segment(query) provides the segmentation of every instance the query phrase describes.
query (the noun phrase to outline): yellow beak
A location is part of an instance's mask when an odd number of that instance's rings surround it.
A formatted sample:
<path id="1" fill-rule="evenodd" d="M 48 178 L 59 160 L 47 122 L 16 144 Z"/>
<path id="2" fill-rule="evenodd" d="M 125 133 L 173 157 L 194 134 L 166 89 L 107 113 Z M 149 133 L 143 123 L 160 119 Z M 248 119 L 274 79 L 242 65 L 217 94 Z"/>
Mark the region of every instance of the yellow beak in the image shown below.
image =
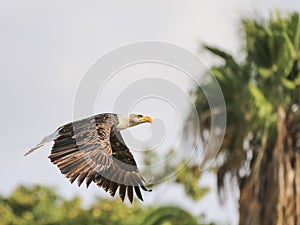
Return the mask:
<path id="1" fill-rule="evenodd" d="M 143 121 L 146 122 L 152 123 L 152 118 L 149 116 L 143 116 Z"/>

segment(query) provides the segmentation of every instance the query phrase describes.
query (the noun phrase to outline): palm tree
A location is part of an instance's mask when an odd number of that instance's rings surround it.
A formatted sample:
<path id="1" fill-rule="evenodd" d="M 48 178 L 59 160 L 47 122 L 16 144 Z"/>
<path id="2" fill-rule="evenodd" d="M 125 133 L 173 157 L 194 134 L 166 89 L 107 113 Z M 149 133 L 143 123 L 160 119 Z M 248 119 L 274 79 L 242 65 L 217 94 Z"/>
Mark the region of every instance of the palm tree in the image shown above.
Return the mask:
<path id="1" fill-rule="evenodd" d="M 300 101 L 300 25 L 299 14 L 293 13 L 286 16 L 280 16 L 278 12 L 267 21 L 251 19 L 242 19 L 242 26 L 244 47 L 242 50 L 245 55 L 244 59 L 236 59 L 231 55 L 217 48 L 205 44 L 204 48 L 214 55 L 222 59 L 223 63 L 212 67 L 208 72 L 216 77 L 223 91 L 227 110 L 227 126 L 224 141 L 219 156 L 222 160 L 216 160 L 218 186 L 222 191 L 225 175 L 230 175 L 238 180 L 240 191 L 240 224 L 247 225 L 279 225 L 286 224 L 293 225 L 300 224 L 300 111 L 299 107 Z M 206 114 L 211 110 L 199 86 L 193 92 L 201 126 L 200 134 L 210 131 L 210 119 Z"/>

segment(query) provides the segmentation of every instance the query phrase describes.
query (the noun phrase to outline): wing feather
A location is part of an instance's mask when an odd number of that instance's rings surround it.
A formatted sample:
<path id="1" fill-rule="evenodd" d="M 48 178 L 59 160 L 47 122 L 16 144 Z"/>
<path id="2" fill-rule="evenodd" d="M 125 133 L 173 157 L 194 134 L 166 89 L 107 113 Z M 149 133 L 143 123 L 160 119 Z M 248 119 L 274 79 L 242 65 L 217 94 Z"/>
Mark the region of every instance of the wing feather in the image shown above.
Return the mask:
<path id="1" fill-rule="evenodd" d="M 138 197 L 142 202 L 143 200 L 143 198 L 140 190 L 138 186 L 134 186 L 135 192 Z"/>
<path id="2" fill-rule="evenodd" d="M 75 176 L 69 177 L 68 177 L 71 184 L 76 180 L 79 175 L 79 173 L 77 174 L 73 175 Z"/>
<path id="3" fill-rule="evenodd" d="M 128 198 L 131 203 L 133 202 L 133 186 L 128 186 L 127 189 L 127 194 Z"/>
<path id="4" fill-rule="evenodd" d="M 112 196 L 114 196 L 117 190 L 117 188 L 120 186 L 118 184 L 112 181 L 110 183 L 109 191 Z"/>
<path id="5" fill-rule="evenodd" d="M 126 192 L 126 186 L 124 185 L 120 185 L 119 191 L 119 195 L 122 201 L 124 201 L 125 196 Z"/>
<path id="6" fill-rule="evenodd" d="M 86 187 L 88 188 L 91 183 L 95 178 L 96 172 L 92 170 L 91 169 L 88 173 L 87 177 L 86 178 Z"/>
<path id="7" fill-rule="evenodd" d="M 86 178 L 89 172 L 90 171 L 84 171 L 83 173 L 82 171 L 77 179 L 77 182 L 78 186 L 82 186 L 81 185 Z"/>

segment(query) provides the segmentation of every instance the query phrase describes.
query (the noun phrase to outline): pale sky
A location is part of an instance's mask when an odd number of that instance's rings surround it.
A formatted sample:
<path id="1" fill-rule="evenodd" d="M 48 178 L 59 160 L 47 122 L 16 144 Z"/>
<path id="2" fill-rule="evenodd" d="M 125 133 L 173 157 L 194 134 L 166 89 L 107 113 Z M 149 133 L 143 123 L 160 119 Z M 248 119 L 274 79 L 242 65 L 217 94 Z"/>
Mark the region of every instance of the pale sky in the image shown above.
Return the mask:
<path id="1" fill-rule="evenodd" d="M 26 150 L 39 142 L 42 137 L 50 133 L 63 124 L 73 119 L 73 104 L 77 89 L 85 73 L 94 62 L 106 53 L 118 47 L 132 42 L 150 40 L 164 41 L 178 45 L 190 51 L 199 54 L 198 47 L 200 42 L 211 43 L 239 56 L 239 18 L 257 13 L 266 16 L 270 10 L 275 9 L 300 11 L 299 0 L 277 0 L 272 1 L 246 0 L 213 1 L 191 0 L 186 1 L 172 0 L 144 0 L 112 1 L 89 0 L 85 1 L 33 0 L 24 1 L 18 0 L 0 0 L 0 98 L 2 104 L 0 122 L 1 151 L 0 166 L 0 194 L 9 194 L 18 184 L 41 184 L 56 187 L 64 195 L 68 197 L 78 194 L 88 202 L 96 195 L 105 196 L 103 191 L 94 186 L 87 190 L 83 187 L 79 188 L 75 185 L 71 185 L 47 159 L 51 146 L 49 145 L 27 157 L 22 156 Z M 201 183 L 210 185 L 214 190 L 195 206 L 192 202 L 181 203 L 190 210 L 193 206 L 195 214 L 203 212 L 212 220 L 233 224 L 237 224 L 237 207 L 232 199 L 227 202 L 223 208 L 219 205 L 216 194 L 215 182 L 209 174 L 204 174 Z M 144 193 L 145 202 L 161 205 L 175 202 L 180 205 L 182 199 L 174 200 L 174 193 L 183 191 L 178 187 L 169 188 L 168 183 L 164 183 L 150 194 Z M 172 118 L 177 121 L 176 112 L 170 108 L 171 116 L 164 116 L 166 129 L 170 130 L 164 149 L 176 138 L 176 131 L 179 126 L 172 126 Z M 136 104 L 132 110 L 148 111 L 158 117 L 163 111 L 144 108 L 143 104 Z M 189 85 L 183 82 L 181 73 L 171 78 L 172 82 L 188 89 Z M 131 67 L 123 74 L 142 74 L 146 67 Z M 116 88 L 120 88 L 124 84 L 116 79 L 103 95 L 107 95 Z M 171 68 L 162 70 L 156 67 L 149 72 L 167 75 L 175 72 Z M 108 106 L 95 104 L 95 113 L 107 110 Z M 148 127 L 140 127 L 146 135 L 140 135 L 139 140 L 147 139 Z M 211 58 L 200 52 L 200 56 L 207 64 L 211 63 Z M 163 105 L 159 109 L 169 109 L 163 106 L 165 102 L 159 102 Z M 135 128 L 136 135 L 143 134 Z M 152 145 L 146 142 L 145 146 Z"/>

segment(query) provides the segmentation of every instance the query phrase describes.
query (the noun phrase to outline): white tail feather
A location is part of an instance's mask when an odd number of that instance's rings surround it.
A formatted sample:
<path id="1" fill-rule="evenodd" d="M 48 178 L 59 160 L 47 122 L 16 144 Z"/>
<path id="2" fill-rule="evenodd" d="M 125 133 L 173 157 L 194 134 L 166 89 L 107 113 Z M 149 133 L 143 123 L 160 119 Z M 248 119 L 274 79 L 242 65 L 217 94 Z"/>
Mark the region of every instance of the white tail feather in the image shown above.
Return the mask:
<path id="1" fill-rule="evenodd" d="M 36 150 L 43 146 L 45 146 L 43 145 L 54 140 L 58 135 L 58 131 L 56 130 L 55 132 L 43 138 L 41 142 L 34 147 L 29 150 L 29 151 L 24 154 L 24 156 L 26 156 Z"/>

